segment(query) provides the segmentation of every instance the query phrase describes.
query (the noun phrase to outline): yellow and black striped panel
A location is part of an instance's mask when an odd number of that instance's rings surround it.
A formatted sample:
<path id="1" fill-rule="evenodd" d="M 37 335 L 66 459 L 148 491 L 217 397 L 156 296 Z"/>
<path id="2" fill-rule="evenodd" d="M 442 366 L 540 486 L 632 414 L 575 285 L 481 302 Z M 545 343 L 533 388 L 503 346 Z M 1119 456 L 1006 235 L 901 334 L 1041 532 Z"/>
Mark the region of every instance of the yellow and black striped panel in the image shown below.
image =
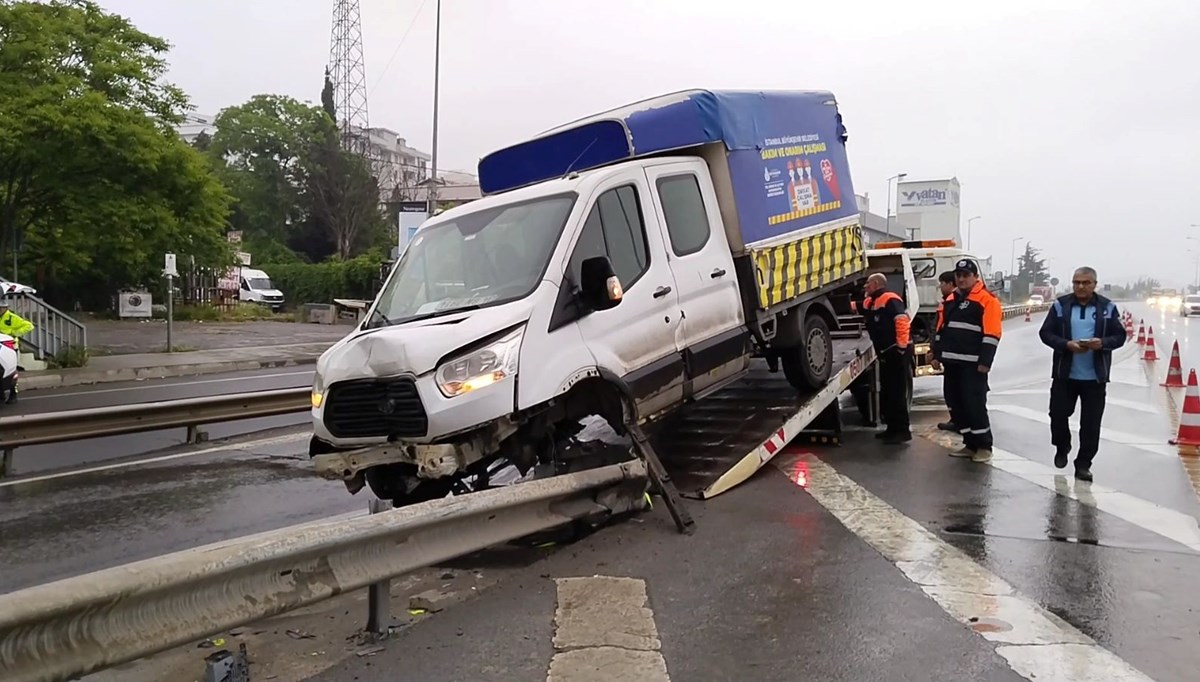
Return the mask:
<path id="1" fill-rule="evenodd" d="M 866 270 L 866 260 L 861 226 L 851 225 L 799 238 L 795 241 L 773 247 L 752 250 L 758 286 L 758 300 L 760 307 L 765 309 Z"/>

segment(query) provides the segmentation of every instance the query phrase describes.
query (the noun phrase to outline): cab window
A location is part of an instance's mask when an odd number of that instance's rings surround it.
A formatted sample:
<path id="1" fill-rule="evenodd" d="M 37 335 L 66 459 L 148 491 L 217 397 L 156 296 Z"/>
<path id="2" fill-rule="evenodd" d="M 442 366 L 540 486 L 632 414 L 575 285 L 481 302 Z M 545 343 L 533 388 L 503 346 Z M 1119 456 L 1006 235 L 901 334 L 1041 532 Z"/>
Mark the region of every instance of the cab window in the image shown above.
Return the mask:
<path id="1" fill-rule="evenodd" d="M 629 290 L 649 268 L 648 244 L 643 222 L 638 192 L 634 186 L 622 186 L 608 191 L 601 195 L 590 212 L 569 263 L 569 271 L 572 282 L 579 284 L 581 263 L 589 257 L 607 256 L 624 289 Z"/>

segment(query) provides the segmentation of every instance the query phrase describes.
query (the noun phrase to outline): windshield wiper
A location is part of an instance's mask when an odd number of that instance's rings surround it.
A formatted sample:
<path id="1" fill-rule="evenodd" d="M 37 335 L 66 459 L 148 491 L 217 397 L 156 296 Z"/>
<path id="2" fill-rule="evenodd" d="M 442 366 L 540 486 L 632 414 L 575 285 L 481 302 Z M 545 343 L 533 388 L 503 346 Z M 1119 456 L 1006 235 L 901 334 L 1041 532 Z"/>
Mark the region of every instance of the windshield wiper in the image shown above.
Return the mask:
<path id="1" fill-rule="evenodd" d="M 483 305 L 475 304 L 463 306 L 450 309 L 435 311 L 414 317 L 405 319 L 400 323 L 407 323 L 439 317 L 457 313 L 471 311 L 480 309 Z"/>
<path id="2" fill-rule="evenodd" d="M 382 319 L 386 326 L 393 326 L 395 323 L 391 320 L 383 313 L 377 308 L 373 312 L 371 318 L 372 320 L 376 317 Z M 367 328 L 373 328 L 374 325 L 369 324 Z"/>

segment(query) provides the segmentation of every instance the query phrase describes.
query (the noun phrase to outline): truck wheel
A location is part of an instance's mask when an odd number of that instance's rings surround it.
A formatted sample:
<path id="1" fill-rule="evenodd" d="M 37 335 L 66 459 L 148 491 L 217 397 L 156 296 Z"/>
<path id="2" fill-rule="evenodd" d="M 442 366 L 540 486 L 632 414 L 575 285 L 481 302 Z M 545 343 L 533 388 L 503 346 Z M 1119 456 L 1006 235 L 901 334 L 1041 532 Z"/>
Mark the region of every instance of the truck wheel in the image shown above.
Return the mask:
<path id="1" fill-rule="evenodd" d="M 785 349 L 780 357 L 786 379 L 798 390 L 814 390 L 823 387 L 828 381 L 832 373 L 832 365 L 833 357 L 832 340 L 827 323 L 820 316 L 812 315 L 805 320 L 801 344 L 794 348 Z"/>

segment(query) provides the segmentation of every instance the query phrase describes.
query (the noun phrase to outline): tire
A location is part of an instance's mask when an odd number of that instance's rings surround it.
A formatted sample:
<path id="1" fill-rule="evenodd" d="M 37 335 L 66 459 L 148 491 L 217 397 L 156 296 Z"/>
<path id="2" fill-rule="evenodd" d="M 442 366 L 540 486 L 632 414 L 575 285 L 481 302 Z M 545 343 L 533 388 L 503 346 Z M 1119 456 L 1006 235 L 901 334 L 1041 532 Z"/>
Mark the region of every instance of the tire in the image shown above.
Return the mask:
<path id="1" fill-rule="evenodd" d="M 827 383 L 832 373 L 833 352 L 832 341 L 828 325 L 819 315 L 809 315 L 803 324 L 801 344 L 797 347 L 785 349 L 780 357 L 785 376 L 792 386 L 802 391 L 819 389 Z"/>

